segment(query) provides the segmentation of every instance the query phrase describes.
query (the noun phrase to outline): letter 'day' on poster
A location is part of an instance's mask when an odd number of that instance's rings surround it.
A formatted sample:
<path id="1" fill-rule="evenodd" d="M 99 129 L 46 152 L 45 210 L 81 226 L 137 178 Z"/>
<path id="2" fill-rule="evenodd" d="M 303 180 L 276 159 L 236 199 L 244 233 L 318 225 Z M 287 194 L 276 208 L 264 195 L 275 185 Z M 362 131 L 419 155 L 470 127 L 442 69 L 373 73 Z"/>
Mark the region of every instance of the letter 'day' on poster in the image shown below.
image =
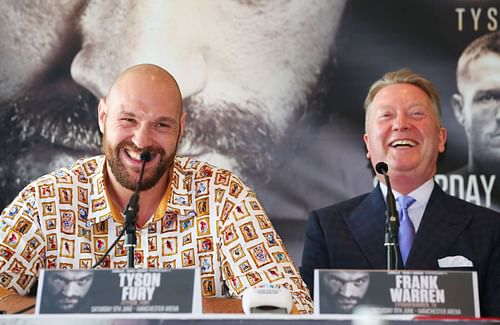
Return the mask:
<path id="1" fill-rule="evenodd" d="M 332 269 L 328 270 L 315 270 L 314 294 L 315 312 L 321 314 L 349 314 L 354 312 L 357 307 L 362 306 L 368 308 L 375 313 L 384 314 L 394 314 L 479 317 L 478 281 L 476 272 L 467 271 L 416 271 L 402 270 L 392 271 L 370 270 L 351 270 Z"/>
<path id="2" fill-rule="evenodd" d="M 37 297 L 36 313 L 45 314 L 78 313 L 201 313 L 201 293 L 199 283 L 199 269 L 175 269 L 171 270 L 159 269 L 127 269 L 125 270 L 42 270 Z"/>

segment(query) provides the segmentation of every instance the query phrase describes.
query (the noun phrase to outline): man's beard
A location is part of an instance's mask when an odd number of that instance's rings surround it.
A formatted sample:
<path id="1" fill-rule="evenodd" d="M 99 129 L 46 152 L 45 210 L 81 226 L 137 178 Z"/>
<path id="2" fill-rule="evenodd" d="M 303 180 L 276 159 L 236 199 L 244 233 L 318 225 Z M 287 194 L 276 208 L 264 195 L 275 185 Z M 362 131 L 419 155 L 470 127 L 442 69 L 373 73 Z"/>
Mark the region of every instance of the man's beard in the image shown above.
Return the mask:
<path id="1" fill-rule="evenodd" d="M 357 298 L 348 298 L 341 296 L 335 296 L 334 299 L 334 305 L 336 312 L 341 313 L 352 313 L 356 307 L 360 304 L 361 298 L 355 297 Z"/>
<path id="2" fill-rule="evenodd" d="M 120 185 L 132 191 L 136 190 L 139 176 L 135 177 L 129 174 L 128 169 L 120 158 L 120 152 L 126 149 L 130 151 L 139 152 L 148 151 L 155 156 L 159 155 L 160 159 L 149 174 L 145 172 L 139 188 L 140 191 L 148 190 L 157 184 L 173 164 L 175 157 L 177 145 L 173 152 L 167 157 L 165 151 L 160 147 L 139 148 L 132 142 L 128 140 L 123 141 L 114 147 L 107 141 L 106 135 L 104 135 L 103 144 L 103 150 L 106 158 L 106 162 L 109 166 L 113 175 Z"/>
<path id="3" fill-rule="evenodd" d="M 83 88 L 71 81 L 51 83 L 49 80 L 44 86 L 37 89 L 33 89 L 20 97 L 0 104 L 0 204 L 3 208 L 22 188 L 35 179 L 53 170 L 71 164 L 75 159 L 100 153 L 101 143 L 101 138 L 97 125 L 97 102 L 95 97 Z"/>
<path id="4" fill-rule="evenodd" d="M 304 102 L 293 108 L 282 108 L 289 113 L 290 124 L 280 128 L 266 118 L 265 114 L 270 114 L 275 108 L 271 107 L 265 108 L 265 103 L 247 101 L 244 106 L 235 103 L 220 101 L 213 103 L 205 103 L 202 98 L 194 96 L 184 100 L 184 108 L 188 117 L 188 123 L 180 146 L 181 154 L 189 154 L 189 145 L 201 148 L 203 154 L 203 150 L 213 151 L 236 160 L 238 165 L 233 171 L 247 178 L 254 183 L 265 183 L 271 180 L 272 173 L 276 168 L 294 156 L 299 148 L 304 145 L 305 136 L 308 132 L 317 131 L 319 126 L 329 120 L 324 116 L 330 114 L 325 103 L 328 99 L 329 91 L 333 79 L 334 61 L 329 61 L 324 68 L 315 84 L 310 84 L 306 93 Z"/>

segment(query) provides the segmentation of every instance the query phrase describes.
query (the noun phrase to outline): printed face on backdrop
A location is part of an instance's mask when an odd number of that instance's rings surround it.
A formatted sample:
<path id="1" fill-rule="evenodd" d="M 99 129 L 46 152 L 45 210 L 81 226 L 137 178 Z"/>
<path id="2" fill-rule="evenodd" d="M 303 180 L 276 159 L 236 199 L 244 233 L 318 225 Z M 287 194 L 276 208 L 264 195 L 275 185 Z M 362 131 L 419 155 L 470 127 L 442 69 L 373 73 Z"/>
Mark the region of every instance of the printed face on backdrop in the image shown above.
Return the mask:
<path id="1" fill-rule="evenodd" d="M 47 283 L 45 287 L 47 290 L 48 296 L 44 297 L 50 304 L 50 308 L 58 312 L 77 312 L 84 303 L 85 298 L 93 282 L 93 276 L 92 272 L 86 271 L 74 271 L 70 272 L 49 272 L 47 276 Z"/>
<path id="2" fill-rule="evenodd" d="M 464 128 L 468 139 L 469 155 L 469 166 L 478 171 L 489 172 L 495 174 L 498 170 L 498 164 L 500 161 L 500 73 L 491 73 L 495 71 L 500 71 L 500 55 L 492 52 L 487 52 L 482 54 L 477 58 L 471 59 L 466 69 L 467 73 L 458 76 L 457 82 L 458 86 L 459 94 L 455 94 L 452 98 L 452 104 L 457 120 Z"/>
<path id="3" fill-rule="evenodd" d="M 73 159 L 100 151 L 100 138 L 97 126 L 96 99 L 105 95 L 119 72 L 132 65 L 145 62 L 157 64 L 170 71 L 179 82 L 188 118 L 185 136 L 179 148 L 181 154 L 193 156 L 236 171 L 244 176 L 266 175 L 277 158 L 272 154 L 280 147 L 287 147 L 295 142 L 296 127 L 321 103 L 313 99 L 327 87 L 324 72 L 329 63 L 335 35 L 345 3 L 340 1 L 317 0 L 304 2 L 300 0 L 249 1 L 241 0 L 222 0 L 215 2 L 150 0 L 146 1 L 40 1 L 34 14 L 32 1 L 2 3 L 2 14 L 10 18 L 2 28 L 2 34 L 14 36 L 0 38 L 1 64 L 1 124 L 10 126 L 2 134 L 4 153 L 15 151 L 9 160 L 1 155 L 0 173 L 10 173 L 3 183 L 4 187 L 14 184 L 25 185 L 29 180 Z"/>
<path id="4" fill-rule="evenodd" d="M 410 175 L 418 184 L 422 184 L 433 176 L 437 169 L 436 165 L 438 154 L 445 151 L 446 130 L 440 127 L 437 117 L 433 110 L 431 101 L 425 92 L 416 86 L 409 84 L 394 84 L 382 88 L 375 96 L 369 108 L 367 115 L 367 129 L 364 138 L 368 153 L 368 157 L 371 161 L 373 166 L 382 161 L 388 163 L 390 176 Z"/>
<path id="5" fill-rule="evenodd" d="M 333 311 L 340 313 L 352 313 L 354 309 L 360 302 L 364 298 L 369 286 L 370 280 L 368 272 L 355 272 L 333 271 L 324 275 L 323 279 L 325 287 L 329 292 L 328 302 L 333 304 Z"/>

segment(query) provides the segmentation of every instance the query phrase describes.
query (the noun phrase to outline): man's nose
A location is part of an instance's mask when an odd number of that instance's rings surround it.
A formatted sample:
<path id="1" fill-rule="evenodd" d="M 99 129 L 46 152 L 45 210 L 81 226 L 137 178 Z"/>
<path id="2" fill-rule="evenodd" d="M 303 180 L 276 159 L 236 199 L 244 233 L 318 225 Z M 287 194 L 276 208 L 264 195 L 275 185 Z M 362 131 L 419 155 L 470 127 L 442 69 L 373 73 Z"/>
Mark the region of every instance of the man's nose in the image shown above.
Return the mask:
<path id="1" fill-rule="evenodd" d="M 118 66 L 112 63 L 107 64 L 103 64 L 91 55 L 96 55 L 90 50 L 82 49 L 75 57 L 71 66 L 71 75 L 74 81 L 92 93 L 95 97 L 100 98 L 104 97 L 109 90 L 114 80 L 120 72 L 121 66 Z"/>
<path id="2" fill-rule="evenodd" d="M 346 283 L 342 286 L 341 290 L 341 294 L 345 297 L 352 297 L 354 294 L 355 296 L 356 289 L 355 285 L 352 283 Z"/>
<path id="3" fill-rule="evenodd" d="M 500 103 L 497 103 L 497 105 L 495 109 L 496 109 L 496 113 L 495 116 L 497 123 L 500 121 Z"/>
<path id="4" fill-rule="evenodd" d="M 407 115 L 403 113 L 397 113 L 395 119 L 394 117 L 393 125 L 393 129 L 399 131 L 404 130 L 409 128 L 410 123 L 409 119 Z"/>
<path id="5" fill-rule="evenodd" d="M 78 284 L 75 282 L 71 281 L 65 285 L 63 289 L 62 294 L 67 297 L 71 297 L 77 295 L 78 295 Z"/>
<path id="6" fill-rule="evenodd" d="M 152 144 L 152 137 L 150 128 L 146 125 L 145 124 L 141 124 L 137 126 L 137 127 L 134 131 L 133 138 L 132 136 L 132 141 L 136 147 L 141 149 L 150 147 Z"/>
<path id="7" fill-rule="evenodd" d="M 71 68 L 71 75 L 76 82 L 86 88 L 99 98 L 106 95 L 113 82 L 120 72 L 131 66 L 146 62 L 158 65 L 170 72 L 178 83 L 182 96 L 186 98 L 204 89 L 208 78 L 207 63 L 200 47 L 187 45 L 196 42 L 202 42 L 197 38 L 205 32 L 200 28 L 196 29 L 185 19 L 179 19 L 179 11 L 183 10 L 186 5 L 181 2 L 165 1 L 157 0 L 155 1 L 140 1 L 135 4 L 131 1 L 119 1 L 117 6 L 123 7 L 118 12 L 119 17 L 112 15 L 100 15 L 97 24 L 91 24 L 84 20 L 80 27 L 84 41 L 81 49 L 73 60 Z M 98 9 L 107 10 L 112 10 L 105 0 L 87 7 L 87 15 L 96 14 Z M 171 28 L 172 22 L 178 24 L 177 28 Z M 102 26 L 108 26 L 102 31 Z M 116 2 L 109 2 L 115 6 Z"/>

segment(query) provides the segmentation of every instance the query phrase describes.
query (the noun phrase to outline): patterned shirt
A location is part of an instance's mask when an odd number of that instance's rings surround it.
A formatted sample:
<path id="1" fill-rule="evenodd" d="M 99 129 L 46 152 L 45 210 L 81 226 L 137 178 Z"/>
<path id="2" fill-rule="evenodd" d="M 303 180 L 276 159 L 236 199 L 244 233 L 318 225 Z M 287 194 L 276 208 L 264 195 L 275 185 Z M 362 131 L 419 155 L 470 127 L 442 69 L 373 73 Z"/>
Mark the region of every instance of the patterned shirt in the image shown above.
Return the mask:
<path id="1" fill-rule="evenodd" d="M 299 312 L 312 313 L 312 303 L 307 288 L 295 268 L 281 240 L 251 189 L 245 186 L 238 177 L 226 170 L 214 167 L 206 163 L 186 158 L 176 157 L 168 190 L 152 218 L 141 228 L 137 230 L 137 244 L 135 252 L 135 266 L 141 268 L 179 268 L 196 266 L 200 268 L 202 295 L 207 296 L 240 296 L 245 289 L 260 283 L 268 283 L 289 288 Z M 123 229 L 123 215 L 115 209 L 108 198 L 103 173 L 105 162 L 103 155 L 77 161 L 72 167 L 63 168 L 42 177 L 27 186 L 0 215 L 0 286 L 14 290 L 20 294 L 26 294 L 37 279 L 41 268 L 88 269 L 101 258 Z M 122 238 L 104 261 L 101 267 L 122 268 L 127 267 L 127 252 Z"/>

